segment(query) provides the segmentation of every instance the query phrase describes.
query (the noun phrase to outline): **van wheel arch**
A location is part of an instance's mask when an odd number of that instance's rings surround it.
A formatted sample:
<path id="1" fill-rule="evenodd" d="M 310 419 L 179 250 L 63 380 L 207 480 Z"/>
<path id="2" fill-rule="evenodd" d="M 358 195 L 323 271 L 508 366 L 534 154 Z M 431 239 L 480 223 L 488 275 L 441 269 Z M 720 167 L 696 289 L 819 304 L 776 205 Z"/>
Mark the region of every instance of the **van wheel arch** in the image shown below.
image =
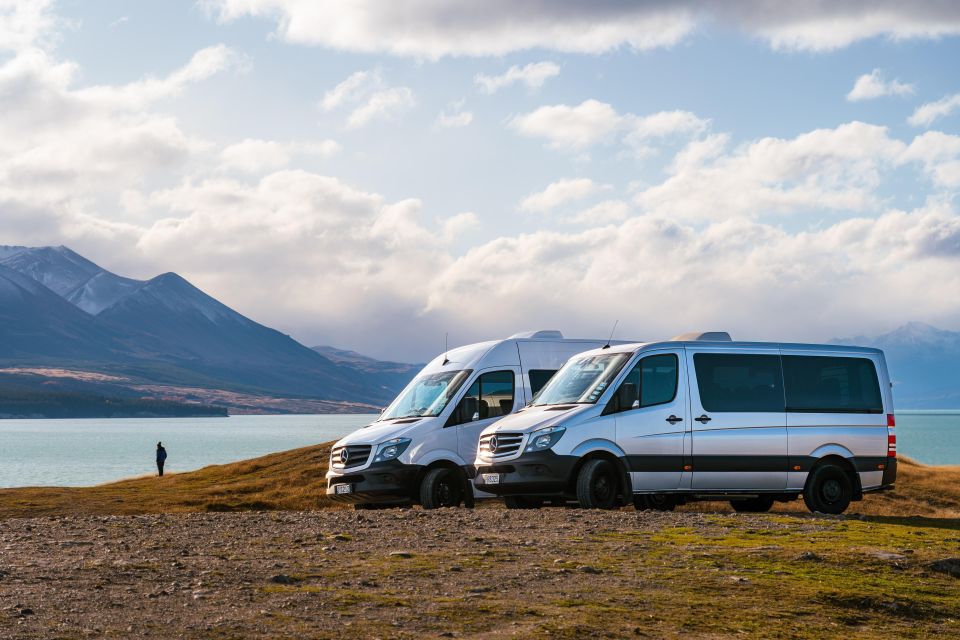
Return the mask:
<path id="1" fill-rule="evenodd" d="M 466 508 L 473 508 L 475 503 L 472 484 L 463 469 L 457 464 L 449 460 L 437 460 L 422 468 L 417 475 L 415 484 L 411 488 L 411 501 L 418 504 L 421 503 L 420 493 L 423 482 L 429 472 L 435 469 L 442 468 L 447 469 L 456 474 L 461 480 L 463 495 L 463 503 Z"/>
<path id="2" fill-rule="evenodd" d="M 863 500 L 862 485 L 860 475 L 855 468 L 849 459 L 843 457 L 835 454 L 831 454 L 821 458 L 813 465 L 808 473 L 804 488 L 806 490 L 816 470 L 823 465 L 828 463 L 837 465 L 843 469 L 850 479 L 853 489 L 853 501 Z"/>
<path id="3" fill-rule="evenodd" d="M 576 483 L 582 467 L 590 460 L 599 459 L 605 460 L 613 464 L 618 473 L 618 506 L 623 506 L 631 503 L 632 497 L 632 487 L 629 474 L 623 462 L 618 456 L 606 451 L 598 450 L 589 453 L 580 458 L 573 468 L 567 483 L 567 493 L 574 496 L 576 495 Z"/>

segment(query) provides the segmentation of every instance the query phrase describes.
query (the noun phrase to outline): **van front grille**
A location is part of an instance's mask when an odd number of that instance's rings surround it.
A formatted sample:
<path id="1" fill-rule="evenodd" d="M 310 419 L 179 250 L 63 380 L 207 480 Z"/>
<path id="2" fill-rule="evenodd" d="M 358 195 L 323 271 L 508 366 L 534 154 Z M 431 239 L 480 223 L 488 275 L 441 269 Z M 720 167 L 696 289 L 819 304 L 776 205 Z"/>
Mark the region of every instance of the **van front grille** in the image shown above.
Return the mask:
<path id="1" fill-rule="evenodd" d="M 367 461 L 370 455 L 372 449 L 372 445 L 348 445 L 348 446 L 334 448 L 331 453 L 331 459 L 330 466 L 334 469 L 348 469 L 363 466 Z M 346 460 L 344 463 L 344 452 L 346 452 Z"/>
<path id="2" fill-rule="evenodd" d="M 524 434 L 520 433 L 505 433 L 495 433 L 483 436 L 479 442 L 479 455 L 485 459 L 494 460 L 508 458 L 517 454 L 520 450 L 522 446 L 524 438 Z"/>

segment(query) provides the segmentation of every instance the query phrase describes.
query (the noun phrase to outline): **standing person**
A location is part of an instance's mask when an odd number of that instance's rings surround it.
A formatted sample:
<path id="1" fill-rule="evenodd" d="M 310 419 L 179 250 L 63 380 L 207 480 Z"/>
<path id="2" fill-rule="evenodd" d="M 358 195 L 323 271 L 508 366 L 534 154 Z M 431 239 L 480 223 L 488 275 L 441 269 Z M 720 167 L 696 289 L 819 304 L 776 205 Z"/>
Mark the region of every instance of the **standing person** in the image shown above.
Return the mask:
<path id="1" fill-rule="evenodd" d="M 156 462 L 160 478 L 164 473 L 164 464 L 167 457 L 167 453 L 165 449 L 162 445 L 162 441 L 157 443 L 156 458 Z"/>

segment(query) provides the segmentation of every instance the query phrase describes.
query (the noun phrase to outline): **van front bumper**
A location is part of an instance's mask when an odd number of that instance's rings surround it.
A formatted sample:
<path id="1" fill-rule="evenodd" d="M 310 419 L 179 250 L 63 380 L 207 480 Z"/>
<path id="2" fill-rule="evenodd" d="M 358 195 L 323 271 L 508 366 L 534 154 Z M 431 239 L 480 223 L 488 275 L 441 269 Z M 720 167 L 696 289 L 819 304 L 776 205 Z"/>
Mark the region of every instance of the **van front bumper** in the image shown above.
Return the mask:
<path id="1" fill-rule="evenodd" d="M 331 500 L 344 503 L 403 503 L 411 501 L 417 488 L 417 479 L 422 468 L 420 465 L 411 465 L 402 463 L 396 460 L 374 463 L 358 472 L 348 472 L 341 475 L 328 476 L 326 494 Z M 337 486 L 349 486 L 348 493 L 337 493 Z"/>
<path id="2" fill-rule="evenodd" d="M 568 494 L 572 472 L 579 458 L 575 456 L 556 455 L 552 450 L 524 454 L 517 458 L 503 462 L 481 462 L 477 464 L 474 485 L 479 490 L 501 496 L 526 495 L 563 495 Z M 483 477 L 495 473 L 499 481 L 491 484 Z"/>

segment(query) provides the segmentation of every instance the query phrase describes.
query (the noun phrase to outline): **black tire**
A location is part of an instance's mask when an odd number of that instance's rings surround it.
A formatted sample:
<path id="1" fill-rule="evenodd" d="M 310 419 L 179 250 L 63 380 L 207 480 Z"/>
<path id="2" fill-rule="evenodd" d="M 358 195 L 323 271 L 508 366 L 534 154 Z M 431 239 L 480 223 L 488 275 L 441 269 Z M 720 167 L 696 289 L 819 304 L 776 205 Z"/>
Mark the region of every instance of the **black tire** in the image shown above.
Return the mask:
<path id="1" fill-rule="evenodd" d="M 635 495 L 633 498 L 634 507 L 638 510 L 673 511 L 679 503 L 674 496 L 663 494 L 646 494 L 644 495 Z"/>
<path id="2" fill-rule="evenodd" d="M 806 484 L 803 495 L 804 501 L 808 509 L 813 513 L 841 514 L 848 508 L 853 496 L 853 482 L 844 468 L 832 463 L 826 463 L 817 467 L 811 474 Z"/>
<path id="3" fill-rule="evenodd" d="M 748 513 L 762 513 L 770 511 L 775 501 L 773 496 L 762 495 L 752 498 L 730 500 L 731 507 L 737 512 Z"/>
<path id="4" fill-rule="evenodd" d="M 544 501 L 543 498 L 528 496 L 508 496 L 504 497 L 505 506 L 509 509 L 538 509 L 542 507 Z"/>
<path id="5" fill-rule="evenodd" d="M 576 485 L 577 498 L 581 508 L 590 509 L 612 509 L 617 506 L 618 488 L 619 482 L 616 468 L 608 460 L 594 459 L 585 463 L 579 472 Z"/>
<path id="6" fill-rule="evenodd" d="M 457 507 L 463 502 L 465 491 L 465 483 L 461 473 L 452 469 L 441 467 L 429 470 L 421 482 L 420 491 L 420 503 L 424 509 L 433 509 L 447 507 Z"/>

